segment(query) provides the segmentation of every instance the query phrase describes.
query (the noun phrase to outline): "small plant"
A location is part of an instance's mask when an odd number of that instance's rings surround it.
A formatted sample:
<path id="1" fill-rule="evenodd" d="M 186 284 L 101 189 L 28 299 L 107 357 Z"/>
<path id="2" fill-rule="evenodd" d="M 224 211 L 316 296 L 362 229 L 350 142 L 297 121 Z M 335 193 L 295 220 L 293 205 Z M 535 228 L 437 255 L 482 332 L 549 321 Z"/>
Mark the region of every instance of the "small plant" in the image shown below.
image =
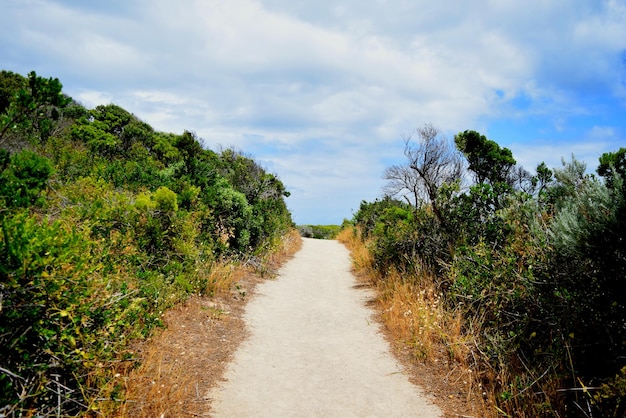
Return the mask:
<path id="1" fill-rule="evenodd" d="M 607 417 L 616 418 L 626 416 L 626 366 L 608 383 L 603 384 L 599 392 L 593 398 L 594 402 L 599 408 L 600 410 L 605 411 Z"/>

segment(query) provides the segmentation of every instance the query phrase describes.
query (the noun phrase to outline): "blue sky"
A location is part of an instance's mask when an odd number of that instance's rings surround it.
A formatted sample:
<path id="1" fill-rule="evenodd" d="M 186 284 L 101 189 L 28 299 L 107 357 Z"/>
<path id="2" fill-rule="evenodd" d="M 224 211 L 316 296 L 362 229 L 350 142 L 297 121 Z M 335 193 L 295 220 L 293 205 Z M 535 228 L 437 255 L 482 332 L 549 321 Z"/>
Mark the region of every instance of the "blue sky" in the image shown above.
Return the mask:
<path id="1" fill-rule="evenodd" d="M 80 0 L 0 0 L 0 68 L 25 74 L 34 69 L 41 76 L 60 78 L 65 92 L 88 107 L 115 102 L 163 132 L 195 131 L 208 148 L 234 147 L 256 158 L 266 169 L 277 174 L 293 194 L 287 201 L 297 223 L 332 224 L 351 217 L 361 201 L 381 197 L 382 174 L 386 166 L 403 162 L 403 138 L 428 122 L 450 135 L 473 128 L 512 150 L 516 160 L 531 172 L 543 160 L 552 168 L 573 154 L 594 170 L 600 154 L 626 147 L 626 2 L 622 0 L 475 0 L 470 2 L 407 0 L 337 0 L 330 2 L 303 0 L 114 0 L 93 2 Z"/>

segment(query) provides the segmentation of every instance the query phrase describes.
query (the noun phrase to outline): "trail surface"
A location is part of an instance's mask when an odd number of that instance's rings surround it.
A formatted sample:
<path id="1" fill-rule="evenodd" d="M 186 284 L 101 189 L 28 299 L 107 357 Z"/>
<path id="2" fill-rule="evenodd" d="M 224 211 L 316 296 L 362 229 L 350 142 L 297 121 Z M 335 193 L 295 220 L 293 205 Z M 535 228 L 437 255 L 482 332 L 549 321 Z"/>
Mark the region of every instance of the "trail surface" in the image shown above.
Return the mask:
<path id="1" fill-rule="evenodd" d="M 335 241 L 305 239 L 301 250 L 280 270 L 278 278 L 259 285 L 255 296 L 246 307 L 245 320 L 251 335 L 239 348 L 225 375 L 225 381 L 211 391 L 212 417 L 442 417 L 441 411 L 429 401 L 421 391 L 411 383 L 391 354 L 388 345 L 372 317 L 372 311 L 364 305 L 373 296 L 371 292 L 358 288 L 356 280 L 350 271 L 349 253 L 344 246 Z"/>

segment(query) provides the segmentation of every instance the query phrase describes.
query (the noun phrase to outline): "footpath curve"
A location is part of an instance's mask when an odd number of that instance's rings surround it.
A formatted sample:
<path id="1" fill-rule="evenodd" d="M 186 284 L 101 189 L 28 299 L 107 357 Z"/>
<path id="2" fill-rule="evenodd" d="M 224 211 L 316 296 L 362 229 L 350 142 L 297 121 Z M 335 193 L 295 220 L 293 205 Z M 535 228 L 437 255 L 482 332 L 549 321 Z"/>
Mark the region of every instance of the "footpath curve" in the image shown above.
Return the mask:
<path id="1" fill-rule="evenodd" d="M 401 367 L 391 354 L 390 349 L 365 303 L 373 297 L 372 292 L 360 288 L 351 272 L 349 253 L 343 245 L 335 241 L 304 239 L 303 247 L 279 272 L 278 278 L 258 285 L 255 296 L 246 307 L 244 319 L 250 332 L 249 338 L 239 347 L 225 374 L 225 381 L 211 390 L 208 396 L 212 399 L 212 416 L 216 418 L 225 417 L 410 417 L 429 418 L 442 417 L 442 413 L 418 387 L 409 382 Z"/>

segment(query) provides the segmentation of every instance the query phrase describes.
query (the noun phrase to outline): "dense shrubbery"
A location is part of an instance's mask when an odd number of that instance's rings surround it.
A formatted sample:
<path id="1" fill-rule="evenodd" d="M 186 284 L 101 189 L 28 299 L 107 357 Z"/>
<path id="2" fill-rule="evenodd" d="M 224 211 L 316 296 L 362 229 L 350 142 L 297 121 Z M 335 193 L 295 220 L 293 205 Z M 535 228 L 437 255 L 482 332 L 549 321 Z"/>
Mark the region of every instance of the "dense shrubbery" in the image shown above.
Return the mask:
<path id="1" fill-rule="evenodd" d="M 254 160 L 230 149 L 219 153 L 204 149 L 198 139 L 189 131 L 179 135 L 157 132 L 118 105 L 105 105 L 89 110 L 63 96 L 57 79 L 43 79 L 32 73 L 26 78 L 4 70 L 0 75 L 0 343 L 0 415 L 70 415 L 109 407 L 107 403 L 123 397 L 123 385 L 114 375 L 133 365 L 133 355 L 129 351 L 129 341 L 148 335 L 166 309 L 193 294 L 212 292 L 208 271 L 214 263 L 224 258 L 242 260 L 265 255 L 293 225 L 283 197 L 289 196 L 279 179 L 263 170 Z"/>
<path id="2" fill-rule="evenodd" d="M 341 227 L 337 225 L 302 225 L 298 227 L 298 231 L 302 237 L 310 238 L 323 239 L 334 239 L 340 231 Z"/>
<path id="3" fill-rule="evenodd" d="M 478 338 L 475 356 L 480 359 L 479 382 L 496 393 L 497 409 L 511 416 L 589 416 L 600 413 L 604 416 L 623 416 L 626 410 L 623 402 L 626 350 L 626 295 L 622 290 L 626 277 L 626 255 L 624 251 L 626 208 L 624 149 L 603 155 L 597 171 L 601 178 L 586 173 L 586 165 L 574 159 L 551 171 L 541 164 L 534 177 L 517 167 L 510 152 L 476 133 L 467 131 L 456 136 L 457 147 L 467 158 L 474 181 L 461 188 L 461 178 L 443 184 L 414 206 L 389 198 L 369 203 L 363 202 L 353 221 L 369 244 L 376 267 L 383 277 L 390 268 L 405 272 L 406 279 L 420 280 L 424 272 L 433 277 L 449 308 L 464 314 L 466 331 Z M 414 173 L 412 186 L 424 185 L 418 173 Z M 407 172 L 420 167 L 417 160 L 407 165 Z"/>

